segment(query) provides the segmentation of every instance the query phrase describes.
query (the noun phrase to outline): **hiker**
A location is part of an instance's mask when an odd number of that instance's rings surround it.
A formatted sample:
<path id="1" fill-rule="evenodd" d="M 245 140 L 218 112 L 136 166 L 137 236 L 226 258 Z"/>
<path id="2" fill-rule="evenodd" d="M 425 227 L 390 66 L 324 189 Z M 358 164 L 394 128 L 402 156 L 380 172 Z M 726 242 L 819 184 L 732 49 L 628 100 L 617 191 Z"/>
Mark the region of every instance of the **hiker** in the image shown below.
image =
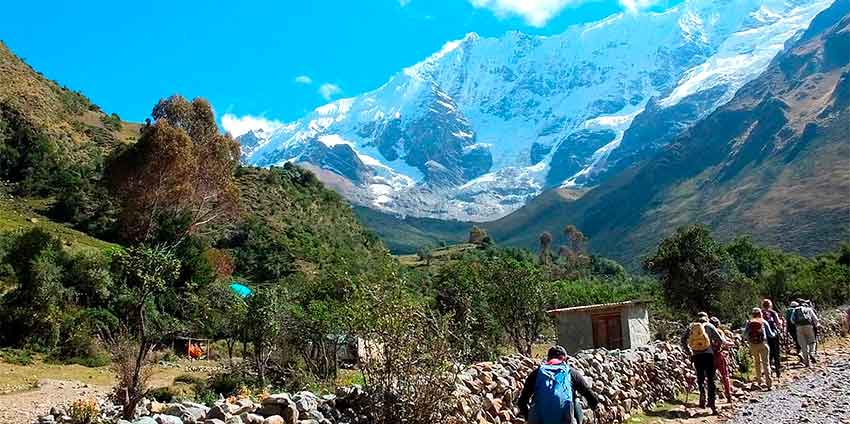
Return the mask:
<path id="1" fill-rule="evenodd" d="M 749 343 L 754 362 L 754 368 L 756 379 L 756 385 L 762 386 L 762 378 L 764 378 L 768 391 L 772 388 L 772 383 L 769 360 L 770 348 L 768 344 L 768 340 L 772 334 L 772 328 L 763 318 L 762 310 L 759 308 L 753 308 L 751 315 L 751 319 L 746 325 L 743 336 Z"/>
<path id="2" fill-rule="evenodd" d="M 770 366 L 774 368 L 777 378 L 779 378 L 781 373 L 781 354 L 779 337 L 781 333 L 781 329 L 782 323 L 778 313 L 773 308 L 773 302 L 769 299 L 762 300 L 762 319 L 770 326 L 772 331 L 768 334 L 767 342 L 769 349 L 769 354 Z"/>
<path id="3" fill-rule="evenodd" d="M 591 409 L 596 409 L 599 403 L 597 396 L 592 392 L 586 380 L 576 369 L 571 367 L 566 363 L 567 353 L 562 346 L 554 346 L 548 350 L 547 361 L 529 374 L 517 403 L 521 415 L 531 424 L 581 424 L 583 417 L 581 405 L 575 394 L 583 395 Z"/>
<path id="4" fill-rule="evenodd" d="M 785 311 L 785 321 L 787 325 L 787 332 L 790 337 L 793 341 L 796 351 L 795 353 L 799 356 L 801 351 L 801 349 L 797 339 L 796 326 L 793 322 L 792 316 L 795 310 L 799 307 L 799 303 L 796 301 L 792 301 L 789 306 Z"/>
<path id="5" fill-rule="evenodd" d="M 849 307 L 846 312 L 846 318 L 845 316 L 847 336 L 850 336 L 850 307 Z"/>
<path id="6" fill-rule="evenodd" d="M 727 355 L 729 347 L 731 347 L 732 343 L 728 341 L 723 333 L 720 320 L 716 317 L 711 317 L 710 322 L 718 331 L 723 339 L 723 342 L 713 347 L 715 352 L 714 355 L 714 363 L 715 369 L 719 376 L 724 389 L 724 395 L 727 403 L 732 403 L 731 392 L 731 388 L 730 373 Z"/>
<path id="7" fill-rule="evenodd" d="M 700 311 L 697 315 L 697 320 L 689 325 L 682 336 L 681 343 L 686 352 L 690 352 L 692 362 L 697 372 L 697 383 L 700 394 L 700 408 L 706 408 L 706 389 L 707 387 L 708 406 L 714 415 L 717 415 L 716 402 L 716 393 L 713 345 L 719 345 L 723 343 L 723 339 L 719 332 L 709 321 L 708 314 Z"/>
<path id="8" fill-rule="evenodd" d="M 797 337 L 801 350 L 802 362 L 804 366 L 809 367 L 813 361 L 817 363 L 815 353 L 817 338 L 816 332 L 818 325 L 818 318 L 814 310 L 811 306 L 810 302 L 806 301 L 795 310 L 792 316 L 792 320 L 796 327 Z"/>

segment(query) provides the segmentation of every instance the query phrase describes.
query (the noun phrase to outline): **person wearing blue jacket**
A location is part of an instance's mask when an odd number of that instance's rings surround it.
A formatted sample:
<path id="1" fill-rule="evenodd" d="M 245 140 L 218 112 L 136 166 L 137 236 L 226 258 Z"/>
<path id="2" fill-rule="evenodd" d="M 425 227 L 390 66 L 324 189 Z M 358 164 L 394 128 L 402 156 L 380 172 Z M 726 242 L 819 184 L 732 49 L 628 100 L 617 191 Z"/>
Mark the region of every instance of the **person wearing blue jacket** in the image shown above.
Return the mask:
<path id="1" fill-rule="evenodd" d="M 517 403 L 521 416 L 531 424 L 580 424 L 582 420 L 581 405 L 575 395 L 579 394 L 586 399 L 591 409 L 596 409 L 599 404 L 599 399 L 592 391 L 589 385 L 581 373 L 567 364 L 567 352 L 562 346 L 554 346 L 547 352 L 547 361 L 528 375 Z"/>

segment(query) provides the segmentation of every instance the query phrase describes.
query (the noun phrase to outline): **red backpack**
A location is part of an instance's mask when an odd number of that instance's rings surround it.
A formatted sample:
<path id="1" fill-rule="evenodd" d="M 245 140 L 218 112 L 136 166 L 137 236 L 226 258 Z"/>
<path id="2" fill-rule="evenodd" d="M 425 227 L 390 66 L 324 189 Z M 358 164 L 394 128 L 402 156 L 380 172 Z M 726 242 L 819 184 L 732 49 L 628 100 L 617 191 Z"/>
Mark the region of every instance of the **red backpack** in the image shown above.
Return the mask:
<path id="1" fill-rule="evenodd" d="M 749 321 L 749 342 L 755 344 L 759 344 L 765 341 L 764 335 L 765 331 L 764 327 L 766 324 L 764 320 L 757 318 L 755 318 Z"/>

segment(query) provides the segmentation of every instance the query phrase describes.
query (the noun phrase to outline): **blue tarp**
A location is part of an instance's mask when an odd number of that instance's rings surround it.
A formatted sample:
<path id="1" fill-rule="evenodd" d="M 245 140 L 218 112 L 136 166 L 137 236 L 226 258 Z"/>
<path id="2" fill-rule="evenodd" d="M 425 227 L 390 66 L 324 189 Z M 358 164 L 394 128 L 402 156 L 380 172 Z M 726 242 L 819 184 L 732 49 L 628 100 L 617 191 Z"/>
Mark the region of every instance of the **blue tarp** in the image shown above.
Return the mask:
<path id="1" fill-rule="evenodd" d="M 246 298 L 252 294 L 252 290 L 248 287 L 240 283 L 234 282 L 230 285 L 231 290 L 242 298 Z"/>

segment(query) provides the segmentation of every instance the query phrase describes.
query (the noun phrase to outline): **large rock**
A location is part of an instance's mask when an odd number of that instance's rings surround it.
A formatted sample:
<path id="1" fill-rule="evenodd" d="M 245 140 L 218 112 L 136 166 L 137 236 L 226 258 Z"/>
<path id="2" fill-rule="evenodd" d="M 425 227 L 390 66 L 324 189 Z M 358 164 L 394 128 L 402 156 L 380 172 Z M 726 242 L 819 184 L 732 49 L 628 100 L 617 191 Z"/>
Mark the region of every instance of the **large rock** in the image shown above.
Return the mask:
<path id="1" fill-rule="evenodd" d="M 157 424 L 184 424 L 183 420 L 178 417 L 171 415 L 166 415 L 163 414 L 155 416 Z"/>
<path id="2" fill-rule="evenodd" d="M 263 424 L 286 424 L 286 422 L 283 417 L 278 415 L 268 417 L 264 420 Z"/>

